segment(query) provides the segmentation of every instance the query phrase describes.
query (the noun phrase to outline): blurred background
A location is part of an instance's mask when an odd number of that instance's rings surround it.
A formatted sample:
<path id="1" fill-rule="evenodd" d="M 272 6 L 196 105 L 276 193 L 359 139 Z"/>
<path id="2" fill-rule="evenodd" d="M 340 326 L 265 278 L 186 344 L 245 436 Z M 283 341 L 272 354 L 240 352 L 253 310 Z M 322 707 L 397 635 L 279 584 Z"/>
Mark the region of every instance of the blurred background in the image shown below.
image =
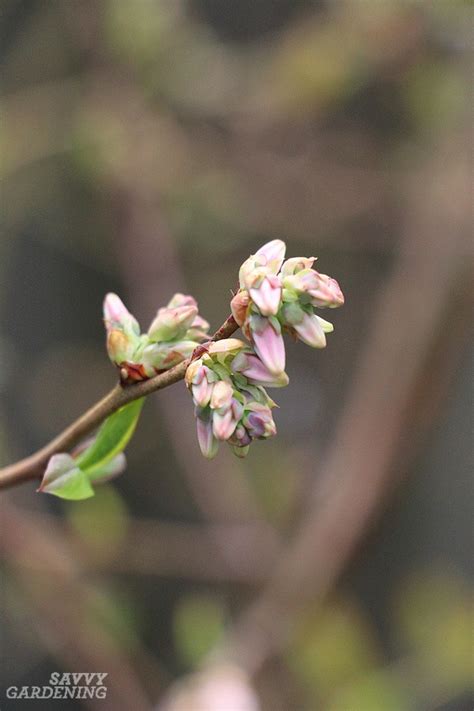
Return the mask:
<path id="1" fill-rule="evenodd" d="M 289 388 L 276 392 L 278 438 L 254 446 L 246 460 L 236 460 L 225 446 L 212 463 L 201 459 L 190 400 L 182 383 L 149 398 L 128 453 L 128 470 L 87 502 L 65 502 L 37 494 L 31 483 L 2 494 L 0 517 L 1 708 L 196 711 L 469 711 L 473 708 L 470 603 L 472 591 L 472 344 L 468 332 L 472 305 L 471 178 L 469 159 L 472 4 L 457 0 L 4 0 L 1 7 L 2 122 L 0 132 L 1 225 L 0 256 L 0 460 L 3 465 L 28 454 L 53 437 L 114 384 L 116 375 L 105 354 L 101 307 L 104 293 L 117 290 L 144 327 L 177 290 L 193 294 L 214 329 L 226 319 L 240 263 L 268 239 L 285 239 L 289 256 L 318 255 L 318 270 L 339 279 L 347 304 L 331 316 L 336 328 L 324 352 L 289 344 Z M 45 685 L 54 671 L 108 672 L 106 700 L 21 701 L 5 699 L 7 686 Z"/>

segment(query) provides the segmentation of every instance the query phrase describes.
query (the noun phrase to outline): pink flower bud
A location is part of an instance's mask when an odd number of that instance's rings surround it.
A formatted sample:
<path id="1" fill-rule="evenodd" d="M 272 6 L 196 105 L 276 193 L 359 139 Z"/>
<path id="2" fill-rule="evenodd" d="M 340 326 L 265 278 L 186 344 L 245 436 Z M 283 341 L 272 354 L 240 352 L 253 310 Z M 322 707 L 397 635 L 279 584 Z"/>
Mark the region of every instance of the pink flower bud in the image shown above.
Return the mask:
<path id="1" fill-rule="evenodd" d="M 283 387 L 288 385 L 289 380 L 287 374 L 283 372 L 276 374 L 271 373 L 270 371 L 257 355 L 243 351 L 236 356 L 232 362 L 232 370 L 243 374 L 251 384 L 259 385 L 269 387 Z"/>
<path id="2" fill-rule="evenodd" d="M 217 454 L 218 448 L 218 442 L 213 434 L 213 427 L 211 419 L 203 419 L 198 416 L 196 420 L 197 434 L 199 445 L 202 453 L 206 458 L 211 459 Z"/>
<path id="3" fill-rule="evenodd" d="M 283 283 L 285 290 L 296 292 L 298 294 L 307 294 L 310 298 L 312 305 L 319 307 L 325 307 L 334 308 L 340 306 L 344 303 L 344 296 L 336 280 L 326 275 L 320 274 L 314 270 L 310 269 L 305 269 L 284 278 Z"/>
<path id="4" fill-rule="evenodd" d="M 276 434 L 276 427 L 270 409 L 264 405 L 256 402 L 250 404 L 249 409 L 246 413 L 243 419 L 243 423 L 250 436 L 254 439 L 262 439 L 267 438 Z"/>
<path id="5" fill-rule="evenodd" d="M 205 378 L 199 385 L 194 385 L 192 389 L 194 402 L 201 407 L 206 407 L 209 403 L 212 395 L 213 389 L 213 384 L 209 383 Z"/>
<path id="6" fill-rule="evenodd" d="M 221 380 L 216 383 L 214 387 L 210 404 L 212 409 L 229 408 L 232 402 L 233 390 L 232 386 L 227 382 Z"/>
<path id="7" fill-rule="evenodd" d="M 117 329 L 125 332 L 129 332 L 138 335 L 139 333 L 139 324 L 125 306 L 120 298 L 115 293 L 108 293 L 104 299 L 103 308 L 104 320 L 107 331 Z"/>
<path id="8" fill-rule="evenodd" d="M 259 258 L 262 265 L 267 267 L 272 274 L 277 274 L 284 260 L 286 249 L 285 243 L 282 240 L 276 239 L 265 244 L 257 251 L 255 256 Z M 262 262 L 262 258 L 265 260 Z"/>
<path id="9" fill-rule="evenodd" d="M 197 308 L 197 301 L 190 295 L 185 295 L 181 293 L 175 293 L 167 305 L 167 308 L 173 308 L 185 306 L 193 306 Z"/>
<path id="10" fill-rule="evenodd" d="M 282 288 L 279 278 L 275 276 L 265 276 L 258 285 L 250 288 L 249 292 L 252 300 L 258 308 L 261 314 L 265 316 L 277 315 L 281 301 Z"/>
<path id="11" fill-rule="evenodd" d="M 294 325 L 293 328 L 301 341 L 314 348 L 324 348 L 326 345 L 326 341 L 325 332 L 329 332 L 329 326 L 332 331 L 332 325 L 315 315 L 305 313 L 301 322 Z"/>
<path id="12" fill-rule="evenodd" d="M 213 380 L 215 380 L 214 375 L 210 369 L 205 366 L 200 366 L 193 379 L 192 390 L 193 397 L 195 404 L 203 408 L 209 404 L 212 394 L 214 386 Z"/>
<path id="13" fill-rule="evenodd" d="M 283 338 L 281 332 L 277 331 L 276 324 L 268 319 L 261 317 L 252 316 L 249 326 L 251 335 L 255 350 L 263 363 L 273 375 L 279 375 L 285 370 L 285 350 Z"/>
<path id="14" fill-rule="evenodd" d="M 199 374 L 202 373 L 202 368 L 203 364 L 201 359 L 192 361 L 186 370 L 185 379 L 186 387 L 191 388 L 194 383 L 200 382 L 202 378 Z"/>
<path id="15" fill-rule="evenodd" d="M 319 285 L 317 290 L 310 292 L 313 299 L 313 305 L 318 306 L 325 306 L 331 308 L 341 307 L 344 303 L 344 295 L 337 281 L 334 279 L 326 275 L 317 273 L 319 278 Z"/>
<path id="16" fill-rule="evenodd" d="M 273 240 L 262 246 L 255 254 L 250 256 L 242 265 L 239 271 L 239 282 L 241 288 L 248 288 L 248 282 L 256 270 L 268 275 L 277 275 L 285 256 L 286 246 L 284 242 L 280 240 Z"/>
<path id="17" fill-rule="evenodd" d="M 131 359 L 135 346 L 135 340 L 121 330 L 119 329 L 108 330 L 106 344 L 108 354 L 111 361 L 117 365 L 119 365 L 124 361 Z"/>
<path id="18" fill-rule="evenodd" d="M 185 304 L 181 306 L 160 308 L 148 331 L 149 338 L 154 341 L 163 342 L 183 338 L 189 328 L 197 315 L 197 306 L 190 304 Z"/>
<path id="19" fill-rule="evenodd" d="M 222 408 L 223 411 L 219 410 L 215 410 L 212 415 L 214 436 L 219 440 L 226 440 L 231 437 L 237 425 L 232 408 L 227 408 L 229 409 Z"/>

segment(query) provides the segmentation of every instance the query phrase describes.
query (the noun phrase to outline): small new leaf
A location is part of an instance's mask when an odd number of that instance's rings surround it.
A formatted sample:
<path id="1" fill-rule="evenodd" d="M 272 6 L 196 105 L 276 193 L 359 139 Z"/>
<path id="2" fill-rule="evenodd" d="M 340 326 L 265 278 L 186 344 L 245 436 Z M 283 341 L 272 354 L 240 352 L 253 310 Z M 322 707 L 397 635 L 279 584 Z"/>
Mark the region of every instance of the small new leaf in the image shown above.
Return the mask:
<path id="1" fill-rule="evenodd" d="M 105 420 L 98 432 L 92 444 L 83 452 L 79 455 L 75 461 L 76 466 L 81 468 L 91 479 L 100 478 L 104 467 L 110 463 L 122 452 L 133 434 L 145 399 L 141 398 L 122 407 Z M 119 464 L 123 464 L 122 459 Z"/>
<path id="2" fill-rule="evenodd" d="M 48 463 L 47 468 L 38 491 L 45 493 L 49 493 L 64 499 L 75 500 L 79 500 L 92 497 L 94 493 L 87 474 L 78 467 L 76 461 L 68 454 L 64 453 L 60 453 L 52 456 Z"/>

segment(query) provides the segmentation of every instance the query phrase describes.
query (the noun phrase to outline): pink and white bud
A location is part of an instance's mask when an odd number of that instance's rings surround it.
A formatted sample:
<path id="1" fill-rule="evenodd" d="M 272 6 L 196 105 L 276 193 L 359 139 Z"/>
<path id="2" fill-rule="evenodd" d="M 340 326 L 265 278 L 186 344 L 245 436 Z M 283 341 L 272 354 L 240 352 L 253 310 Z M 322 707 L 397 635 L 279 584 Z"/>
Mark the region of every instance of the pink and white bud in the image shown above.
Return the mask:
<path id="1" fill-rule="evenodd" d="M 202 377 L 200 374 L 202 369 L 203 365 L 202 359 L 198 359 L 192 361 L 188 367 L 185 374 L 185 384 L 190 389 L 195 382 L 199 382 Z"/>
<path id="2" fill-rule="evenodd" d="M 175 293 L 174 295 L 168 303 L 166 308 L 173 308 L 185 306 L 193 306 L 197 308 L 198 305 L 196 300 L 191 295 L 187 295 L 180 293 Z"/>
<path id="3" fill-rule="evenodd" d="M 192 386 L 192 393 L 195 404 L 201 407 L 205 407 L 209 404 L 213 392 L 214 384 L 209 382 L 205 376 L 201 381 L 201 382 Z"/>
<path id="4" fill-rule="evenodd" d="M 248 291 L 242 288 L 232 299 L 230 305 L 232 314 L 235 320 L 240 327 L 244 324 L 247 314 L 250 299 Z"/>
<path id="5" fill-rule="evenodd" d="M 283 283 L 285 290 L 292 291 L 298 294 L 307 294 L 313 306 L 335 308 L 344 304 L 344 296 L 337 281 L 329 276 L 321 274 L 311 269 L 305 269 L 284 278 Z"/>
<path id="6" fill-rule="evenodd" d="M 293 328 L 299 339 L 308 345 L 315 348 L 324 348 L 326 345 L 326 341 L 325 332 L 329 332 L 328 327 L 330 326 L 332 331 L 332 325 L 315 315 L 305 313 L 301 323 L 294 324 Z"/>
<path id="7" fill-rule="evenodd" d="M 228 440 L 234 432 L 237 425 L 237 421 L 234 416 L 233 410 L 229 407 L 228 409 L 223 408 L 220 410 L 213 411 L 212 419 L 213 421 L 213 432 L 215 437 L 219 440 Z"/>
<path id="8" fill-rule="evenodd" d="M 251 403 L 248 410 L 245 414 L 243 419 L 243 423 L 250 436 L 254 439 L 264 439 L 276 435 L 276 426 L 270 409 L 264 405 L 259 403 Z"/>
<path id="9" fill-rule="evenodd" d="M 186 384 L 191 388 L 194 402 L 202 408 L 206 407 L 210 402 L 214 386 L 217 380 L 217 375 L 210 369 L 206 366 L 202 364 L 202 360 L 191 363 L 186 372 Z"/>
<path id="10" fill-rule="evenodd" d="M 232 362 L 232 370 L 243 374 L 251 384 L 267 387 L 285 387 L 289 381 L 287 374 L 284 371 L 277 374 L 272 373 L 260 359 L 257 355 L 243 351 L 236 356 Z"/>
<path id="11" fill-rule="evenodd" d="M 127 333 L 139 335 L 139 324 L 123 303 L 119 296 L 113 293 L 108 293 L 105 298 L 103 304 L 103 312 L 105 325 L 107 331 L 118 329 Z"/>
<path id="12" fill-rule="evenodd" d="M 280 240 L 273 240 L 262 246 L 255 254 L 250 256 L 241 266 L 239 273 L 239 283 L 241 288 L 248 288 L 249 281 L 257 270 L 267 275 L 276 275 L 281 267 L 285 256 L 286 246 L 284 242 Z"/>
<path id="13" fill-rule="evenodd" d="M 267 268 L 271 274 L 277 274 L 282 266 L 286 251 L 286 245 L 282 240 L 276 239 L 265 244 L 256 252 L 255 256 L 259 258 L 261 264 Z"/>
<path id="14" fill-rule="evenodd" d="M 136 342 L 135 338 L 125 333 L 119 329 L 112 329 L 107 332 L 106 346 L 108 355 L 111 361 L 117 365 L 119 365 L 123 362 L 131 359 L 136 346 Z"/>
<path id="15" fill-rule="evenodd" d="M 211 408 L 217 410 L 223 408 L 227 409 L 231 406 L 233 394 L 233 389 L 230 383 L 220 380 L 214 386 L 210 404 Z"/>
<path id="16" fill-rule="evenodd" d="M 283 338 L 281 334 L 281 330 L 277 330 L 276 324 L 270 320 L 262 317 L 253 317 L 249 326 L 251 335 L 255 350 L 260 359 L 263 363 L 273 375 L 280 375 L 285 369 L 286 356 Z"/>
<path id="17" fill-rule="evenodd" d="M 344 303 L 344 295 L 337 281 L 333 278 L 326 275 L 317 273 L 319 278 L 319 284 L 317 290 L 311 290 L 312 302 L 314 306 L 319 306 L 333 308 L 341 307 Z"/>
<path id="18" fill-rule="evenodd" d="M 307 258 L 303 257 L 297 257 L 286 260 L 283 264 L 281 270 L 281 275 L 284 277 L 293 275 L 303 270 L 311 268 L 316 258 L 314 257 Z"/>
<path id="19" fill-rule="evenodd" d="M 197 306 L 190 304 L 185 304 L 181 306 L 171 307 L 163 307 L 159 309 L 157 315 L 150 326 L 148 333 L 150 340 L 159 342 L 168 341 L 179 339 L 184 337 L 197 315 Z"/>
<path id="20" fill-rule="evenodd" d="M 212 459 L 217 454 L 218 448 L 218 442 L 214 436 L 212 420 L 210 418 L 204 419 L 197 417 L 196 422 L 198 442 L 202 453 L 205 458 Z"/>
<path id="21" fill-rule="evenodd" d="M 277 314 L 281 303 L 282 289 L 281 283 L 279 278 L 275 276 L 265 276 L 258 285 L 250 288 L 249 293 L 252 300 L 259 310 L 262 315 L 269 316 Z"/>

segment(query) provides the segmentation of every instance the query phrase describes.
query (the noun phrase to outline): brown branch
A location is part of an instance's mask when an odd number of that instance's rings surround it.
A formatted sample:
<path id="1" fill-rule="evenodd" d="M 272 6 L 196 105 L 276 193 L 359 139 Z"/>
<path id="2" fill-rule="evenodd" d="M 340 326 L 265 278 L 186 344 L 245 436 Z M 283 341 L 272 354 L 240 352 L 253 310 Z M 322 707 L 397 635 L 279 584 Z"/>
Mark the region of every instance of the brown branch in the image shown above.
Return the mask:
<path id="1" fill-rule="evenodd" d="M 147 396 L 153 392 L 163 389 L 183 379 L 187 368 L 195 355 L 190 357 L 171 369 L 148 380 L 132 385 L 123 385 L 119 383 L 106 395 L 50 442 L 35 453 L 19 461 L 0 470 L 0 489 L 10 487 L 28 480 L 40 478 L 50 457 L 59 452 L 68 451 L 86 436 L 92 432 L 103 420 L 121 407 L 137 399 Z M 212 337 L 212 341 L 221 340 L 230 336 L 237 330 L 238 325 L 230 315 Z"/>

